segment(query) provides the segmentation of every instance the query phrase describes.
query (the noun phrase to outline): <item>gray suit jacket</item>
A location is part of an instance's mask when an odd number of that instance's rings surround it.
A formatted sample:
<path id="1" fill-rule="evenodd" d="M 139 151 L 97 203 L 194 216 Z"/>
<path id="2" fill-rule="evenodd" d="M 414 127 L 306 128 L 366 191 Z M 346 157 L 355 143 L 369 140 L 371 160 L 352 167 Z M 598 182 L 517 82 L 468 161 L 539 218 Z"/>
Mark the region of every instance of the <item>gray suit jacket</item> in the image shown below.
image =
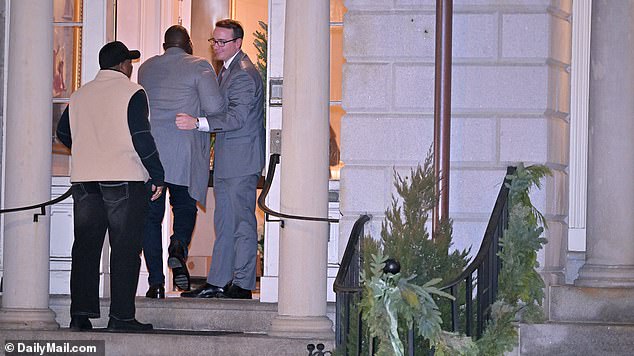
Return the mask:
<path id="1" fill-rule="evenodd" d="M 156 143 L 165 172 L 165 182 L 177 185 L 188 186 L 190 196 L 204 205 L 205 201 L 209 177 L 210 147 L 210 134 L 198 131 L 179 130 L 175 124 L 176 113 L 186 113 L 195 117 L 224 111 L 225 105 L 224 99 L 220 93 L 213 68 L 207 60 L 190 55 L 180 48 L 173 47 L 167 49 L 163 55 L 154 56 L 143 63 L 138 72 L 139 82 L 145 89 L 149 98 L 151 131 Z"/>
<path id="2" fill-rule="evenodd" d="M 264 166 L 265 158 L 264 99 L 262 78 L 246 54 L 240 50 L 224 74 L 220 86 L 220 91 L 224 94 L 227 112 L 206 115 L 210 131 L 216 133 L 216 137 L 214 149 L 214 178 L 230 178 L 255 174 L 260 174 Z"/>

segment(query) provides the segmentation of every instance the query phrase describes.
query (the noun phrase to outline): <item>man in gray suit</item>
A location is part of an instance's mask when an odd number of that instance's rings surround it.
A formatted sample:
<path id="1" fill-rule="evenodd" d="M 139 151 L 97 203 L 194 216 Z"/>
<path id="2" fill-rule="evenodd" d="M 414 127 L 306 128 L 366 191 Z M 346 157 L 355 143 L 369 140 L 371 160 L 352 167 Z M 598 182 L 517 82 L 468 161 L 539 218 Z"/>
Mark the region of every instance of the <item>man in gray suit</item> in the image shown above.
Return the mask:
<path id="1" fill-rule="evenodd" d="M 262 80 L 257 70 L 246 54 L 241 51 L 244 32 L 241 26 L 237 21 L 226 19 L 217 22 L 211 40 L 216 59 L 224 62 L 218 78 L 221 92 L 224 94 L 227 108 L 225 113 L 213 114 L 198 118 L 185 114 L 177 114 L 176 123 L 180 129 L 216 132 L 214 164 L 214 179 L 215 209 L 214 220 L 216 235 L 211 265 L 206 284 L 192 291 L 181 293 L 182 297 L 209 298 L 229 298 L 250 299 L 255 288 L 257 240 L 255 209 L 256 191 L 257 183 L 264 165 L 265 134 L 263 121 L 264 117 L 263 87 Z"/>
<path id="2" fill-rule="evenodd" d="M 180 290 L 190 290 L 189 274 L 185 262 L 196 219 L 197 211 L 196 201 L 205 204 L 209 175 L 210 149 L 210 134 L 202 132 L 179 130 L 174 121 L 175 114 L 184 112 L 194 115 L 214 114 L 224 111 L 224 99 L 220 94 L 213 68 L 207 60 L 192 55 L 192 44 L 187 31 L 183 26 L 173 25 L 165 33 L 163 47 L 166 53 L 151 58 L 144 62 L 139 69 L 139 82 L 147 92 L 150 108 L 151 129 L 165 170 L 165 184 L 169 193 L 173 216 L 173 234 L 170 238 L 168 265 L 172 270 L 174 283 Z M 163 219 L 165 207 L 165 195 L 151 203 L 145 226 L 143 250 L 149 274 L 148 281 L 150 285 L 146 298 L 165 298 L 162 254 L 161 223 Z"/>

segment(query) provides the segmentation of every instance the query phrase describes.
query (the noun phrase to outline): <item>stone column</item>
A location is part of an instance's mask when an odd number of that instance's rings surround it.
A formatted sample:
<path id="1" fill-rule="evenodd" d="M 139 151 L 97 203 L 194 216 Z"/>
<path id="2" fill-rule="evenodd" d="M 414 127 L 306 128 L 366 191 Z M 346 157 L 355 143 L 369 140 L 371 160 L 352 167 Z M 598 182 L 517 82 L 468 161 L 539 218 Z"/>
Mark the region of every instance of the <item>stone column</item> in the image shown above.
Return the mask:
<path id="1" fill-rule="evenodd" d="M 5 207 L 18 207 L 51 200 L 51 163 L 52 85 L 53 1 L 21 0 L 10 2 L 10 33 L 8 57 L 8 71 L 6 125 L 6 156 Z M 39 216 L 37 223 L 32 216 L 40 210 L 5 214 L 3 257 L 4 277 L 2 301 L 0 312 L 0 329 L 54 329 L 59 327 L 55 320 L 55 314 L 49 307 L 49 260 L 50 212 L 45 216 Z"/>
<path id="2" fill-rule="evenodd" d="M 593 1 L 591 32 L 589 106 L 588 202 L 586 260 L 574 285 L 586 287 L 634 287 L 634 220 L 631 215 L 634 210 L 634 129 L 634 106 L 631 101 L 634 96 L 634 42 L 617 38 L 631 38 L 634 34 L 634 1 Z"/>
<path id="3" fill-rule="evenodd" d="M 329 125 L 329 3 L 325 1 L 287 1 L 285 17 L 284 89 L 282 128 L 281 181 L 282 186 L 280 207 L 282 212 L 298 215 L 328 217 L 328 182 L 329 166 L 328 159 Z M 281 232 L 279 255 L 278 315 L 273 321 L 268 334 L 277 336 L 304 337 L 333 337 L 332 322 L 326 317 L 327 245 L 329 233 L 328 223 L 293 220 L 287 219 Z"/>

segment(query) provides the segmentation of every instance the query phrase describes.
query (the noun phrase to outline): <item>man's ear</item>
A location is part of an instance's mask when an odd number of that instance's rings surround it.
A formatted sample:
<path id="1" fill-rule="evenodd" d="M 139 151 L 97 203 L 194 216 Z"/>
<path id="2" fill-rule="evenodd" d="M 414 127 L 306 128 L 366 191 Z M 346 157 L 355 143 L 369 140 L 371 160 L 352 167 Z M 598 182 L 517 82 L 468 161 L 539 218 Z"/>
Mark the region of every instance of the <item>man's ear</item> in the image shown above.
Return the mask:
<path id="1" fill-rule="evenodd" d="M 241 38 L 240 38 L 236 40 L 236 43 L 237 47 L 241 49 L 243 39 Z"/>
<path id="2" fill-rule="evenodd" d="M 183 48 L 187 54 L 192 55 L 193 55 L 193 45 L 191 40 L 188 40 L 184 46 L 183 47 Z"/>

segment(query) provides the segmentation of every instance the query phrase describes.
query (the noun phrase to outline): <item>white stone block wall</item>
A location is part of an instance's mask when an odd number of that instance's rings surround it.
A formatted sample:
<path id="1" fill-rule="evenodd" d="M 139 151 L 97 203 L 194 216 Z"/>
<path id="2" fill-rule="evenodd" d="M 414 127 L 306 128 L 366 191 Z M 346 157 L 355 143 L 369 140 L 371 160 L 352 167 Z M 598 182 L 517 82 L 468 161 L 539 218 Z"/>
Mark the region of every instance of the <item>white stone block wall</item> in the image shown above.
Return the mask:
<path id="1" fill-rule="evenodd" d="M 550 241 L 541 258 L 545 272 L 553 272 L 554 280 L 563 275 L 566 236 L 568 140 L 570 90 L 571 22 L 571 1 L 527 0 L 454 0 L 450 199 L 450 215 L 454 220 L 454 241 L 457 248 L 473 246 L 472 253 L 477 251 L 507 167 L 519 162 L 545 164 L 553 169 L 554 176 L 546 180 L 542 190 L 533 194 L 534 202 L 549 219 L 551 229 L 546 235 Z M 370 213 L 374 218 L 365 230 L 376 238 L 393 193 L 393 171 L 406 175 L 412 166 L 422 163 L 433 140 L 434 64 L 435 32 L 435 0 L 346 0 L 347 13 L 344 20 L 344 67 L 342 104 L 346 114 L 342 120 L 341 137 L 341 157 L 345 165 L 341 174 L 341 201 L 340 250 L 342 254 L 353 223 L 361 213 Z"/>

